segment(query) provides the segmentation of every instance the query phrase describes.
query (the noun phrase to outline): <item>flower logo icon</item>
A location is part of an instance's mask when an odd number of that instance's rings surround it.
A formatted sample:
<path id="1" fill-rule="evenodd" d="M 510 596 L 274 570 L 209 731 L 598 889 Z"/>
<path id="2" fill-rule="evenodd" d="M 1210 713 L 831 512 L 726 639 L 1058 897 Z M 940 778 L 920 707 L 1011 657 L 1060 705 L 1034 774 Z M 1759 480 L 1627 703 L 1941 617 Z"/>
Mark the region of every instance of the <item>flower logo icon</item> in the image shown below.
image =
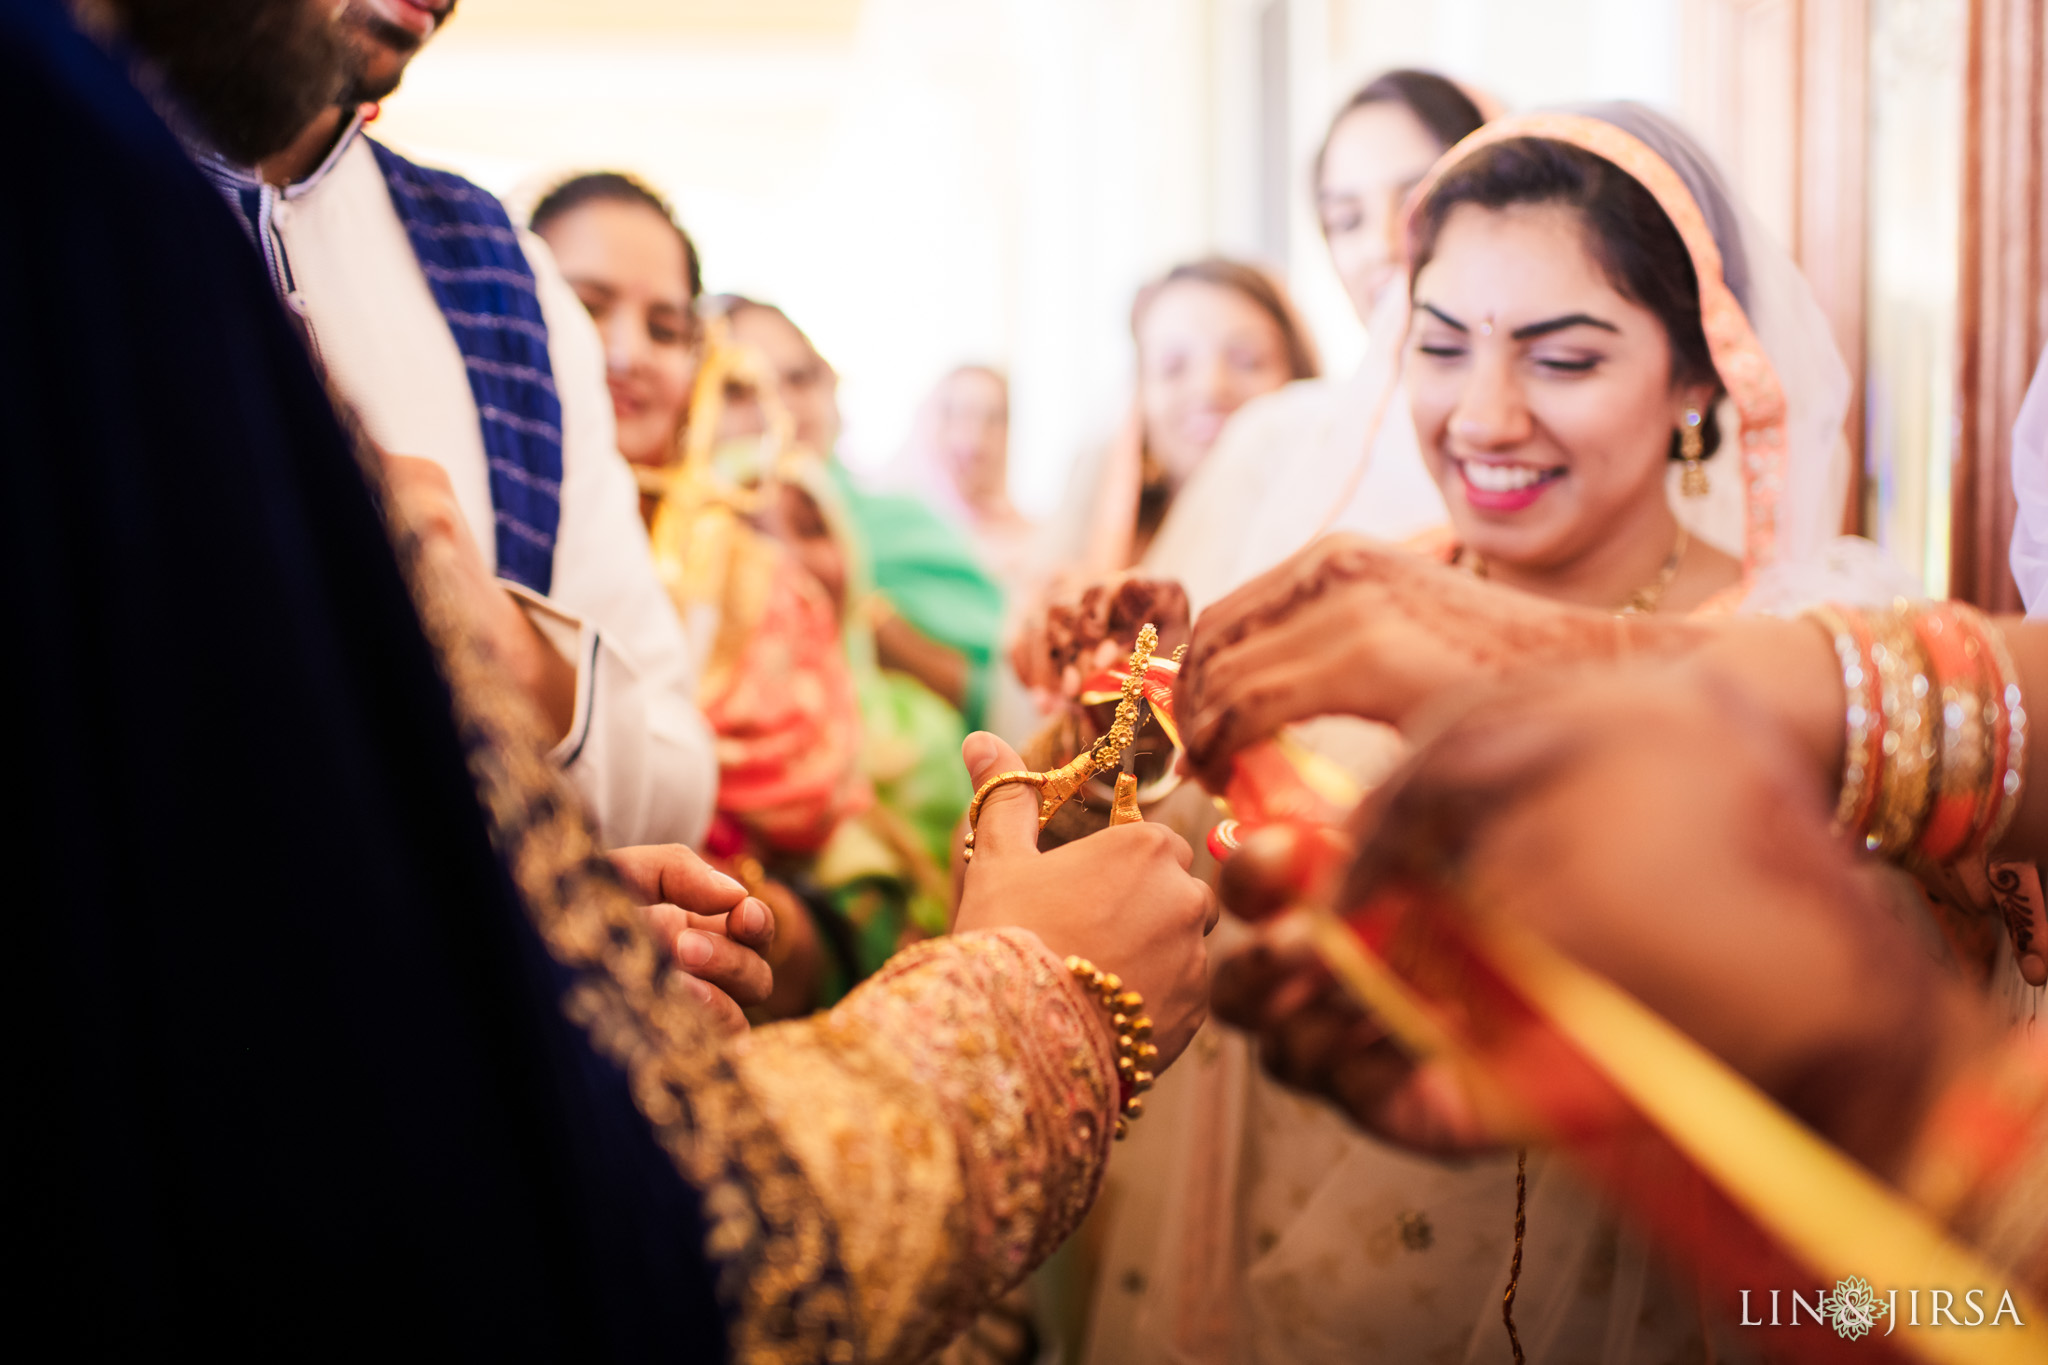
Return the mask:
<path id="1" fill-rule="evenodd" d="M 1822 1295 L 1821 1310 L 1840 1337 L 1852 1340 L 1860 1339 L 1873 1329 L 1890 1310 L 1863 1278 L 1852 1276 L 1838 1281 L 1833 1294 Z"/>

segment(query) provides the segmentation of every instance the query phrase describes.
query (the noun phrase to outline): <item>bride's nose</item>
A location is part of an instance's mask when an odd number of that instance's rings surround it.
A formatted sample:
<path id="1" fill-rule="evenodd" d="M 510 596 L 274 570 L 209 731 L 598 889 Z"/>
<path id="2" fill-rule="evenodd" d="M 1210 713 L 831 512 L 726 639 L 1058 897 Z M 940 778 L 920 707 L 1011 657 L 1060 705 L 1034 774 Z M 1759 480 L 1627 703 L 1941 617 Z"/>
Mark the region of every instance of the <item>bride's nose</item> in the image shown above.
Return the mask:
<path id="1" fill-rule="evenodd" d="M 1469 449 L 1492 450 L 1510 448 L 1529 440 L 1533 424 L 1509 357 L 1480 354 L 1468 369 L 1448 426 L 1454 442 Z"/>

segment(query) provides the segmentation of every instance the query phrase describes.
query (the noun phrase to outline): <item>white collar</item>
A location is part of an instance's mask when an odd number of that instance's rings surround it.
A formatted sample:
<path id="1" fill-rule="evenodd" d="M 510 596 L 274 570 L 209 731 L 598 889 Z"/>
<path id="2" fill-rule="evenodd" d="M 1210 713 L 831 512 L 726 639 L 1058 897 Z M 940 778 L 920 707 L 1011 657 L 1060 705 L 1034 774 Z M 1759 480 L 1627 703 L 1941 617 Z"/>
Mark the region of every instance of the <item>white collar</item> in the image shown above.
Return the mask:
<path id="1" fill-rule="evenodd" d="M 366 105 L 358 107 L 335 141 L 333 146 L 316 168 L 303 178 L 283 188 L 282 195 L 286 200 L 293 200 L 310 193 L 325 179 L 361 134 L 367 120 L 367 110 L 375 107 Z"/>

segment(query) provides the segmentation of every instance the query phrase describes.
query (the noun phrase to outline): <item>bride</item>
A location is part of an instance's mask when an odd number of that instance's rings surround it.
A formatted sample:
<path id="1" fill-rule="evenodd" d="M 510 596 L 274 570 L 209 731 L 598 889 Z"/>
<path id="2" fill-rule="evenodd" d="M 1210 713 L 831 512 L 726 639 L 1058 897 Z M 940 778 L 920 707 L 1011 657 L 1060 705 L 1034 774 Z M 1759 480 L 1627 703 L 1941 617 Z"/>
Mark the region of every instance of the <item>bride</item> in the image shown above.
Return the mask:
<path id="1" fill-rule="evenodd" d="M 1449 522 L 1417 546 L 1506 588 L 1619 613 L 1710 613 L 1914 592 L 1867 544 L 1837 542 L 1848 460 L 1840 432 L 1850 385 L 1823 318 L 1795 267 L 1750 225 L 1705 157 L 1669 122 L 1637 106 L 1608 106 L 1587 114 L 1540 114 L 1491 124 L 1446 154 L 1412 200 L 1407 239 L 1411 322 L 1400 362 L 1406 402 L 1389 390 L 1375 408 L 1394 419 L 1411 414 L 1423 462 L 1443 499 Z M 1499 1305 L 1514 1244 L 1515 1172 L 1512 1158 L 1448 1166 L 1398 1153 L 1260 1077 L 1240 1036 L 1210 1028 L 1152 1108 L 1163 1119 L 1129 1152 L 1164 1188 L 1129 1198 L 1108 1245 L 1090 1357 L 1180 1361 L 1505 1360 Z M 1676 1355 L 1700 1331 L 1690 1307 L 1660 1289 L 1640 1244 L 1539 1159 L 1517 1313 L 1530 1361 Z M 1228 698 L 1293 692 L 1288 709 L 1310 716 L 1324 671 L 1285 661 L 1317 658 L 1330 641 L 1286 640 L 1280 619 L 1256 675 L 1233 676 L 1225 659 L 1202 672 L 1202 712 Z"/>

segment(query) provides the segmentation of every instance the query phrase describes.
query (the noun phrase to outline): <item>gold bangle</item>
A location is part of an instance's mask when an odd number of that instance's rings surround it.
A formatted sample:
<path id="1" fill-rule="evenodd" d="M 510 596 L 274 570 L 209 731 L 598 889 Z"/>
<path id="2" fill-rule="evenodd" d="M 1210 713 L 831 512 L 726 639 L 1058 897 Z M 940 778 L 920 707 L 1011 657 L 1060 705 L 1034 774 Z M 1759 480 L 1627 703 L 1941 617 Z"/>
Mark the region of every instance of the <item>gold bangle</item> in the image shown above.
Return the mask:
<path id="1" fill-rule="evenodd" d="M 1982 830 L 1988 826 L 1996 806 L 1994 789 L 2002 746 L 1992 667 L 1972 609 L 1960 603 L 1936 602 L 1915 609 L 1911 621 L 1930 672 L 1938 757 L 1930 788 L 1930 811 L 1914 847 L 1918 857 L 1938 866 L 1952 863 L 1973 851 Z"/>
<path id="2" fill-rule="evenodd" d="M 1822 605 L 1807 614 L 1829 635 L 1842 671 L 1845 699 L 1845 755 L 1834 824 L 1837 831 L 1865 835 L 1866 806 L 1879 765 L 1873 743 L 1880 738 L 1881 705 L 1878 674 L 1868 652 L 1870 636 L 1867 624 L 1835 608 Z"/>
<path id="3" fill-rule="evenodd" d="M 2016 815 L 2024 791 L 2027 717 L 2017 668 L 2000 630 L 1992 620 L 1980 617 L 1977 623 L 1990 656 L 1996 700 L 2003 707 L 2005 758 L 2002 772 L 1992 774 L 1996 786 L 1989 796 L 1998 803 L 1996 812 L 1983 836 L 1982 849 L 1988 856 L 2002 840 Z"/>
<path id="4" fill-rule="evenodd" d="M 1107 1014 L 1114 1037 L 1120 1101 L 1113 1138 L 1120 1141 L 1126 1136 L 1129 1123 L 1143 1115 L 1142 1095 L 1151 1089 L 1155 1080 L 1154 1069 L 1159 1053 L 1152 1039 L 1154 1023 L 1144 1012 L 1144 999 L 1136 990 L 1126 990 L 1119 976 L 1099 970 L 1089 959 L 1071 955 L 1064 959 L 1065 965 L 1087 991 L 1095 996 Z"/>
<path id="5" fill-rule="evenodd" d="M 1895 857 L 1909 850 L 1917 839 L 1930 808 L 1930 786 L 1935 760 L 1932 687 L 1924 657 L 1911 623 L 1911 608 L 1902 603 L 1873 620 L 1872 656 L 1879 670 L 1882 702 L 1882 733 L 1878 796 L 1865 843 L 1870 850 Z"/>

